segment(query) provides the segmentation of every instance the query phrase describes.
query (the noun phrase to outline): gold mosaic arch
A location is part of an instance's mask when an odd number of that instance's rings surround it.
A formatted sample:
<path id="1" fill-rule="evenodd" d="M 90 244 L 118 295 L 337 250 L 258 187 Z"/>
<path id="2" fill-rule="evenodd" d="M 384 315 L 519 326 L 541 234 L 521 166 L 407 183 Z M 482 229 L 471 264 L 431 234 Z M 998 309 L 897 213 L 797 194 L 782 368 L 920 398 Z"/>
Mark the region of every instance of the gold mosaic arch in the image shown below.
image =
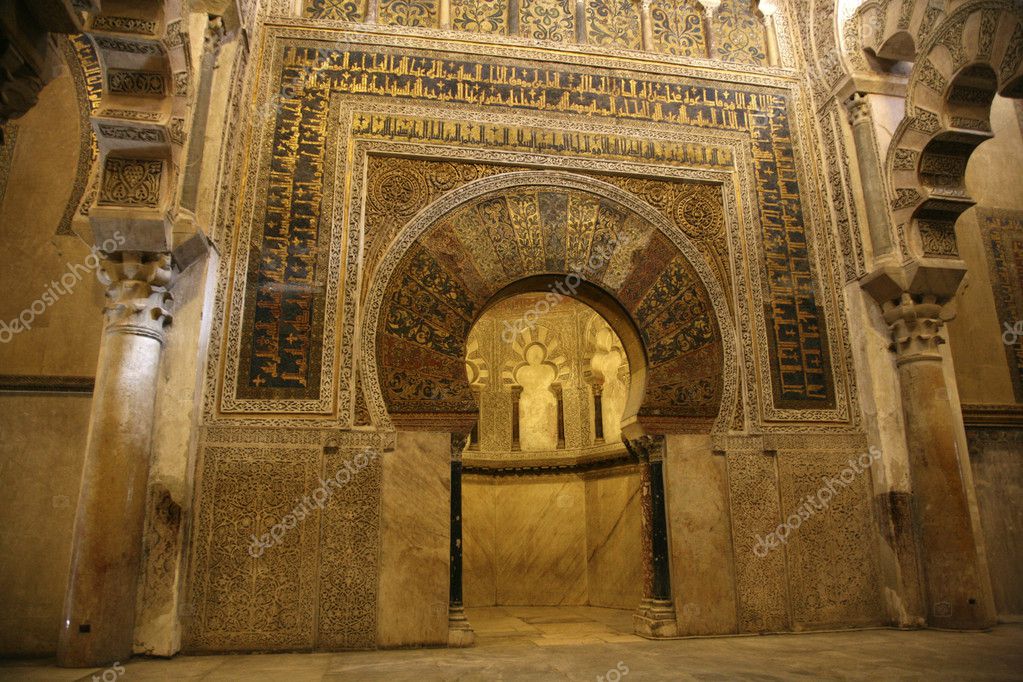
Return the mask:
<path id="1" fill-rule="evenodd" d="M 658 433 L 726 426 L 737 388 L 735 333 L 721 286 L 691 241 L 657 211 L 630 193 L 593 178 L 555 171 L 519 171 L 484 178 L 452 191 L 420 211 L 393 240 L 371 280 L 364 309 L 360 357 L 368 404 L 378 426 L 456 429 L 474 421 L 477 407 L 464 375 L 465 342 L 474 321 L 501 290 L 528 278 L 583 271 L 589 284 L 606 292 L 633 322 L 641 337 L 647 357 L 645 396 L 637 410 L 641 428 Z"/>

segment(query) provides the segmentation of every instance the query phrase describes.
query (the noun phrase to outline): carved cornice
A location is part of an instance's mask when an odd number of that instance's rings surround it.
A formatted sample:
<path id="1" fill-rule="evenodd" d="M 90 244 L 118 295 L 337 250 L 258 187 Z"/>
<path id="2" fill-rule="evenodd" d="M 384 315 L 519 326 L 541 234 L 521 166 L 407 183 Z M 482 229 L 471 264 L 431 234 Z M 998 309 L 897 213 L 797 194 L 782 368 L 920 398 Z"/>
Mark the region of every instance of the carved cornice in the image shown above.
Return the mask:
<path id="1" fill-rule="evenodd" d="M 543 451 L 534 452 L 524 451 L 511 451 L 493 452 L 469 451 L 462 460 L 465 468 L 478 471 L 571 470 L 618 463 L 632 458 L 623 443 L 606 443 L 606 444 L 569 450 Z"/>
<path id="2" fill-rule="evenodd" d="M 107 287 L 106 322 L 106 332 L 145 336 L 156 339 L 162 343 L 164 326 L 170 322 L 172 297 L 169 291 L 173 278 L 170 253 L 148 254 L 132 252 L 122 252 L 116 257 L 110 256 L 102 262 L 99 279 Z"/>
<path id="3" fill-rule="evenodd" d="M 965 427 L 1002 427 L 1019 429 L 1023 427 L 1023 405 L 1019 404 L 965 404 L 961 406 Z"/>
<path id="4" fill-rule="evenodd" d="M 0 391 L 11 392 L 80 393 L 88 394 L 93 392 L 95 381 L 93 376 L 34 375 L 0 375 Z"/>

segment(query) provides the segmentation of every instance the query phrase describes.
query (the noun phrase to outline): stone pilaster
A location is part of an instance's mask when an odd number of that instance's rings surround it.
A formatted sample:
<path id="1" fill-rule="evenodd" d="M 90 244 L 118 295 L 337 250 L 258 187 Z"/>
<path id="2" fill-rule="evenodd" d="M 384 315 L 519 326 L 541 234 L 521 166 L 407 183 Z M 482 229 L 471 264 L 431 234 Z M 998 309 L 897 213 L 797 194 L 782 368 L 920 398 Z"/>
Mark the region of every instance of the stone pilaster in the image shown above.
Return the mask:
<path id="1" fill-rule="evenodd" d="M 897 268 L 886 268 L 869 275 L 862 284 L 881 306 L 885 323 L 890 327 L 899 379 L 910 472 L 912 518 L 920 560 L 927 621 L 930 626 L 967 629 L 988 627 L 995 622 L 989 608 L 987 577 L 979 557 L 976 532 L 970 513 L 967 485 L 970 479 L 963 471 L 970 463 L 957 444 L 957 426 L 962 416 L 952 409 L 939 345 L 943 343 L 942 326 L 952 315 L 952 301 L 965 270 L 961 267 L 928 265 L 916 262 Z"/>
<path id="2" fill-rule="evenodd" d="M 639 459 L 641 480 L 642 542 L 644 577 L 644 597 L 634 616 L 634 627 L 637 634 L 650 638 L 668 638 L 678 636 L 678 624 L 671 591 L 663 464 L 665 445 L 663 436 L 644 436 L 638 439 L 626 441 L 627 448 Z"/>
<path id="3" fill-rule="evenodd" d="M 95 666 L 128 659 L 132 653 L 136 592 L 141 555 L 153 420 L 164 327 L 170 319 L 172 273 L 169 254 L 146 254 L 126 252 L 109 257 L 103 264 L 99 279 L 107 286 L 106 325 L 101 345 L 73 539 L 70 575 L 60 632 L 58 655 L 61 666 Z"/>
<path id="4" fill-rule="evenodd" d="M 462 581 L 462 501 L 461 496 L 462 454 L 469 441 L 467 436 L 452 433 L 451 444 L 451 489 L 450 510 L 451 517 L 450 538 L 450 583 L 449 598 L 448 647 L 468 647 L 474 644 L 475 636 L 464 611 Z"/>
<path id="5" fill-rule="evenodd" d="M 856 152 L 856 163 L 866 208 L 866 216 L 871 245 L 875 258 L 892 252 L 892 241 L 886 199 L 882 178 L 880 159 L 874 134 L 870 105 L 866 95 L 862 93 L 854 93 L 845 103 L 849 118 Z"/>

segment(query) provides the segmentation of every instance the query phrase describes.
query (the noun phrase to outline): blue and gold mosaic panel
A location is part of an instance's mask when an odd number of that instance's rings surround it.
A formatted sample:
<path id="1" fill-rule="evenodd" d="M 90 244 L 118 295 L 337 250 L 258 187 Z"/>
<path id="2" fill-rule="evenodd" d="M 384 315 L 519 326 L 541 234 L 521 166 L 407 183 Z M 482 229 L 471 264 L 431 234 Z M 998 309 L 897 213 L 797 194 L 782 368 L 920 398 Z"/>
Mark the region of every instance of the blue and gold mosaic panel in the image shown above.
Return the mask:
<path id="1" fill-rule="evenodd" d="M 576 38 L 575 5 L 574 0 L 520 0 L 520 14 L 519 23 L 520 35 L 531 39 L 563 43 L 574 42 Z"/>
<path id="2" fill-rule="evenodd" d="M 641 49 L 641 39 L 639 5 L 633 0 L 586 0 L 586 32 L 587 42 L 594 45 L 634 49 Z"/>
<path id="3" fill-rule="evenodd" d="M 714 37 L 714 58 L 724 61 L 748 64 L 767 65 L 765 25 L 754 5 L 755 0 L 723 0 L 713 16 L 712 29 Z"/>
<path id="4" fill-rule="evenodd" d="M 500 34 L 506 34 L 508 30 L 508 3 L 504 0 L 451 0 L 451 20 L 453 28 L 481 33 Z"/>
<path id="5" fill-rule="evenodd" d="M 379 0 L 379 23 L 384 24 L 407 27 L 430 27 L 435 28 L 439 27 L 439 0 Z"/>
<path id="6" fill-rule="evenodd" d="M 674 55 L 696 57 L 707 57 L 704 12 L 695 0 L 651 0 L 650 12 L 653 41 L 655 51 Z"/>
<path id="7" fill-rule="evenodd" d="M 305 0 L 303 8 L 303 16 L 313 19 L 334 20 L 339 20 L 357 22 L 365 20 L 367 12 L 367 3 L 372 0 Z"/>

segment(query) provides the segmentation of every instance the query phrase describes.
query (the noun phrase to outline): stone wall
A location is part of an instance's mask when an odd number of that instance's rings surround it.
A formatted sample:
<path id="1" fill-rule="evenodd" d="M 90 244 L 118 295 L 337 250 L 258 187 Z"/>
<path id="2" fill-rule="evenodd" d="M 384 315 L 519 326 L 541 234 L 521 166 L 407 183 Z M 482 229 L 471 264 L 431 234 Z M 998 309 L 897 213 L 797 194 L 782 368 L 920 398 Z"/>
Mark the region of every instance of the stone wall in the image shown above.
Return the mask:
<path id="1" fill-rule="evenodd" d="M 996 609 L 1000 620 L 1020 620 L 1023 615 L 1023 507 L 1020 502 L 1023 497 L 1023 431 L 1018 428 L 970 427 L 968 431 L 970 456 L 979 510 Z"/>
<path id="2" fill-rule="evenodd" d="M 77 234 L 58 234 L 76 181 L 82 131 L 79 94 L 68 65 L 42 92 L 39 104 L 26 115 L 6 126 L 4 147 L 0 148 L 0 237 L 5 247 L 0 253 L 0 447 L 0 583 L 5 609 L 0 621 L 0 656 L 50 654 L 55 648 L 67 580 L 71 533 L 79 490 L 84 442 L 87 434 L 91 391 L 100 336 L 102 293 L 88 264 L 89 247 Z M 16 332 L 14 322 L 19 318 L 31 328 Z"/>

